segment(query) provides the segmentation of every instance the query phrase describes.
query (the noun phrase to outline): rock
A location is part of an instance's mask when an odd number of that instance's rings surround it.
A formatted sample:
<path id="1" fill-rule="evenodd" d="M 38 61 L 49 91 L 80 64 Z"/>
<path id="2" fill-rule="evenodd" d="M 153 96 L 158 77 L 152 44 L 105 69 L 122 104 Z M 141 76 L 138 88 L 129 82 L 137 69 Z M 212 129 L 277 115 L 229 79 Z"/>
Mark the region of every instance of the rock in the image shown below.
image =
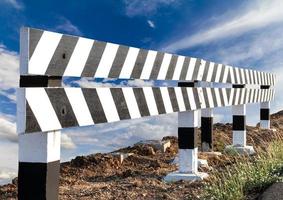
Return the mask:
<path id="1" fill-rule="evenodd" d="M 134 153 L 125 153 L 119 152 L 110 153 L 113 155 L 113 156 L 118 158 L 121 165 L 123 163 L 124 159 L 125 159 L 130 156 L 134 155 Z"/>
<path id="2" fill-rule="evenodd" d="M 163 141 L 157 140 L 143 140 L 145 141 L 141 141 L 134 145 L 149 145 L 153 147 L 155 151 L 158 151 L 159 150 L 164 153 L 165 152 L 167 151 L 165 150 L 171 146 L 171 144 L 170 140 L 161 140 Z"/>

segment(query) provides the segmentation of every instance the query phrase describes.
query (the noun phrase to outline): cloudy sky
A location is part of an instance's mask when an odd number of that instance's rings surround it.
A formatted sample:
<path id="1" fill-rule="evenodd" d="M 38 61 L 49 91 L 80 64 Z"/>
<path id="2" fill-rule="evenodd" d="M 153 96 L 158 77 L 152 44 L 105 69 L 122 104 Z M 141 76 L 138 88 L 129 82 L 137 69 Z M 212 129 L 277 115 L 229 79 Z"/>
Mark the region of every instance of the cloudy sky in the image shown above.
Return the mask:
<path id="1" fill-rule="evenodd" d="M 283 0 L 253 0 L 249 1 L 239 0 L 125 0 L 81 1 L 72 0 L 64 1 L 43 0 L 39 1 L 23 0 L 0 0 L 0 119 L 0 185 L 16 175 L 18 149 L 15 119 L 16 107 L 16 101 L 15 89 L 18 85 L 19 51 L 19 31 L 21 26 L 26 26 L 54 31 L 132 46 L 181 54 L 239 67 L 245 67 L 277 73 L 276 99 L 272 104 L 272 113 L 283 109 L 283 87 L 279 87 L 283 82 L 283 11 Z M 110 151 L 123 146 L 130 145 L 142 139 L 159 138 L 165 135 L 176 135 L 177 123 L 176 113 L 164 116 L 139 119 L 76 129 L 69 129 L 62 131 L 62 160 L 68 160 L 76 155 Z M 71 86 L 93 87 L 110 86 L 118 82 L 109 80 L 100 80 L 96 82 L 86 79 L 72 80 Z M 259 119 L 259 105 L 248 105 L 248 124 L 256 124 Z M 231 122 L 230 108 L 215 110 L 216 121 Z M 152 82 L 132 81 L 128 85 L 152 85 Z M 66 84 L 70 84 L 70 80 L 65 80 Z"/>

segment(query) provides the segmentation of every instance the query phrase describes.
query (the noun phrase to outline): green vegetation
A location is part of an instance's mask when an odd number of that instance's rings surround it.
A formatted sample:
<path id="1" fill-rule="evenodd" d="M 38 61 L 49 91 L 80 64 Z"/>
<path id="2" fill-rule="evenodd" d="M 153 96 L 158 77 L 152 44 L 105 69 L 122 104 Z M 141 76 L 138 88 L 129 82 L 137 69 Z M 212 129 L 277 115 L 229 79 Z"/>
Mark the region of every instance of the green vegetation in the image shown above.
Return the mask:
<path id="1" fill-rule="evenodd" d="M 254 191 L 261 191 L 273 183 L 279 180 L 280 178 L 279 174 L 282 173 L 283 165 L 283 140 L 277 140 L 279 141 L 272 142 L 265 148 L 259 150 L 257 155 L 252 157 L 246 157 L 238 155 L 233 157 L 237 158 L 235 164 L 234 162 L 220 170 L 215 171 L 212 175 L 208 183 L 206 183 L 205 188 L 204 199 L 208 199 L 239 200 L 245 199 L 246 194 L 250 193 Z"/>

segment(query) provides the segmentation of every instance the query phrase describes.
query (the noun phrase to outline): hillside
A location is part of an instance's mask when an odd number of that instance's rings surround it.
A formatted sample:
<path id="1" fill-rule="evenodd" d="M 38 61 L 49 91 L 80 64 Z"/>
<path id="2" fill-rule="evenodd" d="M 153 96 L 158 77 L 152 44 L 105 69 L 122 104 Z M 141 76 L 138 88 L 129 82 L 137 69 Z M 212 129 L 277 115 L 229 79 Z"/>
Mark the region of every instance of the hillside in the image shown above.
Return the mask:
<path id="1" fill-rule="evenodd" d="M 159 150 L 154 149 L 151 145 L 147 145 L 141 144 L 118 150 L 119 152 L 134 153 L 121 163 L 117 157 L 110 153 L 106 154 L 95 154 L 87 156 L 79 156 L 69 162 L 61 163 L 60 192 L 60 199 L 121 199 L 185 199 L 187 198 L 198 199 L 204 183 L 197 182 L 191 183 L 181 181 L 176 183 L 169 184 L 162 181 L 163 177 L 170 172 L 177 169 L 176 165 L 171 164 L 178 151 L 176 137 L 166 137 L 162 140 L 170 140 L 172 145 L 163 153 Z M 255 149 L 264 148 L 266 144 L 261 141 L 269 142 L 279 137 L 283 138 L 283 110 L 271 116 L 272 130 L 261 130 L 257 127 L 247 127 L 248 138 L 248 143 L 253 145 Z M 214 146 L 215 151 L 222 151 L 225 146 L 231 142 L 231 134 L 232 136 L 231 124 L 225 124 L 217 123 L 214 126 L 215 141 Z M 220 170 L 226 166 L 233 164 L 234 157 L 225 155 L 217 156 L 209 156 L 204 153 L 200 153 L 199 158 L 208 158 L 209 167 L 200 168 L 200 171 Z M 11 184 L 0 187 L 0 199 L 15 199 L 17 192 L 16 180 Z"/>

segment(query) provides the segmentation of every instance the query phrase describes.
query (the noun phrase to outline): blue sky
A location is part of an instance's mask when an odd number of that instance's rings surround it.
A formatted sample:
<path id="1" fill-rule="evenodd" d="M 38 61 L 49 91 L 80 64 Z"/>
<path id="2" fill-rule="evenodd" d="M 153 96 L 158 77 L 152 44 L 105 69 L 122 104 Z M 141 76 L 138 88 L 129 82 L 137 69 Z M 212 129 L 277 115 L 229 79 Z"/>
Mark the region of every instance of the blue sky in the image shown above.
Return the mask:
<path id="1" fill-rule="evenodd" d="M 16 108 L 15 99 L 15 89 L 18 83 L 19 41 L 19 31 L 21 26 L 27 26 L 106 41 L 149 49 L 160 50 L 191 56 L 240 67 L 246 67 L 277 73 L 277 86 L 283 84 L 283 55 L 283 2 L 279 0 L 264 1 L 260 0 L 232 0 L 228 1 L 218 0 L 109 0 L 93 1 L 89 0 L 81 1 L 72 0 L 66 1 L 60 1 L 4 0 L 0 0 L 0 138 L 0 184 L 14 176 L 17 169 L 17 139 L 15 119 Z M 77 129 L 70 129 L 62 131 L 62 159 L 67 160 L 77 155 L 112 150 L 119 147 L 129 145 L 142 139 L 160 138 L 164 135 L 176 134 L 176 114 L 107 124 Z M 117 82 L 104 80 L 98 83 L 87 79 L 72 80 L 72 85 L 85 87 L 98 86 L 111 86 Z M 248 105 L 248 123 L 253 124 L 258 122 L 259 105 Z M 278 111 L 283 108 L 283 88 L 278 86 L 276 99 L 272 104 L 272 112 Z M 216 109 L 215 114 L 217 121 L 231 122 L 230 108 Z M 153 82 L 133 81 L 129 85 L 151 85 Z"/>

